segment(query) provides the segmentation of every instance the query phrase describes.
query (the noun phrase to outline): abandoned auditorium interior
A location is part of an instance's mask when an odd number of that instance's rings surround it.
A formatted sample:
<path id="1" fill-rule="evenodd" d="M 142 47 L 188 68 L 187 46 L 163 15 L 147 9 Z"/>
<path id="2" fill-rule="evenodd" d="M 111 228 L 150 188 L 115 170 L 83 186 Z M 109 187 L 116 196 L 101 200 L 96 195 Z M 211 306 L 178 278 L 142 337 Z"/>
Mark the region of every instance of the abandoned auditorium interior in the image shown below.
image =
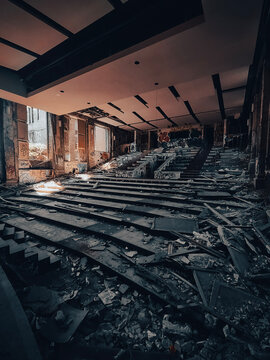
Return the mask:
<path id="1" fill-rule="evenodd" d="M 263 360 L 270 359 L 270 0 L 0 0 L 0 360 Z"/>

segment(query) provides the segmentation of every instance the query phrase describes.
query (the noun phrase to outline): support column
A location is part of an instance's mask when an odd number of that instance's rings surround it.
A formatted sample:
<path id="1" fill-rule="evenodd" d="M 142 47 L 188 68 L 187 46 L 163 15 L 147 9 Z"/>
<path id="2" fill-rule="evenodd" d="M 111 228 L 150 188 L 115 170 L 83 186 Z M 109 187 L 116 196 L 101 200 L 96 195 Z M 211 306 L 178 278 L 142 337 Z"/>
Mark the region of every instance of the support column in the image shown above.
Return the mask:
<path id="1" fill-rule="evenodd" d="M 151 148 L 151 133 L 148 129 L 148 147 L 147 147 L 149 151 Z"/>
<path id="2" fill-rule="evenodd" d="M 227 135 L 228 129 L 228 119 L 224 119 L 223 130 L 223 146 L 224 148 L 226 144 L 226 140 L 228 133 Z"/>
<path id="3" fill-rule="evenodd" d="M 0 183 L 3 182 L 5 182 L 6 178 L 5 161 L 4 139 L 3 117 L 3 114 L 4 100 L 0 99 Z"/>
<path id="4" fill-rule="evenodd" d="M 256 188 L 260 188 L 264 186 L 265 178 L 266 158 L 267 150 L 266 152 L 267 146 L 268 127 L 269 119 L 269 115 L 270 93 L 270 59 L 266 58 L 263 68 L 262 78 L 262 82 L 261 101 L 259 122 L 257 127 L 258 131 L 258 140 L 257 145 L 256 158 L 255 175 L 254 184 Z"/>
<path id="5" fill-rule="evenodd" d="M 17 183 L 19 179 L 18 156 L 18 140 L 17 117 L 17 104 L 9 101 L 3 100 L 3 141 L 4 149 L 5 155 L 4 153 L 5 169 L 5 179 L 7 183 Z"/>
<path id="6" fill-rule="evenodd" d="M 250 158 L 248 170 L 249 170 L 250 177 L 253 178 L 255 175 L 255 168 L 257 143 L 257 139 L 258 123 L 260 115 L 260 111 L 261 95 L 259 89 L 258 89 L 254 97 L 254 101 L 252 119 L 251 139 L 251 143 Z"/>

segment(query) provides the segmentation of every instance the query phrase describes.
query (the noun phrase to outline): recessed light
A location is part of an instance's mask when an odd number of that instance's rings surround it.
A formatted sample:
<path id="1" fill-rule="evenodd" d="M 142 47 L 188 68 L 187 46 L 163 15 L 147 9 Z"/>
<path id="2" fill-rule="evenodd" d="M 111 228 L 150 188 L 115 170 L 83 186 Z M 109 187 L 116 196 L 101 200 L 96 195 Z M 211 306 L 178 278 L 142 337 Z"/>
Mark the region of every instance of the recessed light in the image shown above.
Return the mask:
<path id="1" fill-rule="evenodd" d="M 136 60 L 136 61 L 133 63 L 137 65 L 141 63 L 140 62 Z"/>
<path id="2" fill-rule="evenodd" d="M 64 93 L 64 90 L 60 90 L 61 93 Z"/>

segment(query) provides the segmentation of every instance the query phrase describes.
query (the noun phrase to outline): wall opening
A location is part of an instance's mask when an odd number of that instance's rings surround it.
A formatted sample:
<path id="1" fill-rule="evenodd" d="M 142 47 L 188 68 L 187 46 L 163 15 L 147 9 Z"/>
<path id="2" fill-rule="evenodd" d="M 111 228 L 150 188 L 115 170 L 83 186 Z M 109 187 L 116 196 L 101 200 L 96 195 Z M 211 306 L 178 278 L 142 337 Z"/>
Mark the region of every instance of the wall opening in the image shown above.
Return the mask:
<path id="1" fill-rule="evenodd" d="M 31 168 L 46 168 L 50 167 L 48 156 L 48 115 L 45 111 L 31 107 L 27 107 L 27 118 L 28 130 L 29 152 L 29 157 Z"/>
<path id="2" fill-rule="evenodd" d="M 109 130 L 106 128 L 99 126 L 95 126 L 95 151 L 104 152 L 109 152 Z"/>

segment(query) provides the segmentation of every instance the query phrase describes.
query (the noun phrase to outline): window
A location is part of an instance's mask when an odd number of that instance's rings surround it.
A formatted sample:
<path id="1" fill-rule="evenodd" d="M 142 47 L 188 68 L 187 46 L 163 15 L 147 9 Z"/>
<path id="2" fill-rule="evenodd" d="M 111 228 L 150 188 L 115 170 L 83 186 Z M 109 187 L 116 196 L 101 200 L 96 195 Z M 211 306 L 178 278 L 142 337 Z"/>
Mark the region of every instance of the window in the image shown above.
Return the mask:
<path id="1" fill-rule="evenodd" d="M 95 151 L 105 152 L 109 152 L 109 130 L 106 128 L 98 126 L 95 126 Z"/>

